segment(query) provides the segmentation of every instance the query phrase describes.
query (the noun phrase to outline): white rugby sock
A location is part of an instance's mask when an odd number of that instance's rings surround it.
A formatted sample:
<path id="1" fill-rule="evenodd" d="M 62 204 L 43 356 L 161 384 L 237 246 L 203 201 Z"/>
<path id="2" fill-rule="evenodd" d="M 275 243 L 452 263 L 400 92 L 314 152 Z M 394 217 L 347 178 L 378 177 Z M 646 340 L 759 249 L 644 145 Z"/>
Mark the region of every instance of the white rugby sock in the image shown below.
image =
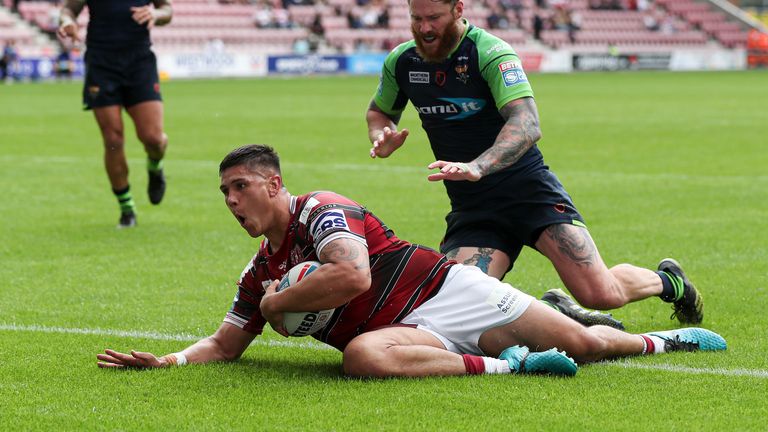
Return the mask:
<path id="1" fill-rule="evenodd" d="M 505 360 L 489 357 L 481 356 L 485 367 L 485 374 L 508 374 L 512 372 L 510 368 L 509 363 Z"/>

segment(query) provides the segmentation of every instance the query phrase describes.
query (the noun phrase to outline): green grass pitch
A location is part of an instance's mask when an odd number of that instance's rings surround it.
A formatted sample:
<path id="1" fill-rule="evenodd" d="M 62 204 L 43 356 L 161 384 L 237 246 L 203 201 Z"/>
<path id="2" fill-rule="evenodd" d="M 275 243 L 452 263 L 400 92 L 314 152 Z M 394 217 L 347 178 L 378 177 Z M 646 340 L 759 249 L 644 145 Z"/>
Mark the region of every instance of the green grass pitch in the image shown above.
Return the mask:
<path id="1" fill-rule="evenodd" d="M 607 264 L 629 263 L 652 268 L 667 255 L 678 259 L 705 295 L 705 326 L 722 334 L 730 344 L 727 353 L 671 354 L 582 366 L 574 379 L 528 376 L 492 376 L 418 379 L 352 380 L 342 377 L 339 352 L 320 348 L 309 339 L 284 339 L 269 329 L 239 362 L 151 371 L 108 371 L 97 369 L 95 355 L 105 348 L 149 351 L 159 355 L 179 350 L 218 327 L 235 293 L 234 282 L 259 245 L 233 221 L 218 190 L 217 164 L 230 149 L 246 143 L 268 143 L 281 152 L 288 189 L 295 194 L 321 189 L 337 191 L 364 203 L 404 238 L 436 248 L 441 237 L 448 204 L 443 187 L 426 181 L 431 153 L 412 107 L 400 123 L 413 132 L 405 146 L 388 160 L 370 160 L 363 113 L 377 84 L 377 77 L 351 77 L 169 82 L 163 88 L 170 145 L 166 165 L 169 189 L 161 206 L 150 206 L 145 191 L 144 155 L 130 122 L 126 122 L 127 147 L 139 226 L 131 230 L 115 230 L 119 212 L 102 167 L 100 137 L 91 113 L 80 111 L 80 83 L 10 85 L 0 89 L 0 430 L 268 430 L 283 431 L 454 430 L 459 431 L 572 430 L 765 430 L 768 426 L 768 344 L 766 340 L 768 293 L 768 75 L 764 72 L 733 73 L 643 73 L 530 75 L 542 119 L 541 150 L 581 210 Z M 546 259 L 528 249 L 505 280 L 537 296 L 561 283 Z M 652 298 L 612 312 L 634 332 L 673 328 L 670 306 Z"/>

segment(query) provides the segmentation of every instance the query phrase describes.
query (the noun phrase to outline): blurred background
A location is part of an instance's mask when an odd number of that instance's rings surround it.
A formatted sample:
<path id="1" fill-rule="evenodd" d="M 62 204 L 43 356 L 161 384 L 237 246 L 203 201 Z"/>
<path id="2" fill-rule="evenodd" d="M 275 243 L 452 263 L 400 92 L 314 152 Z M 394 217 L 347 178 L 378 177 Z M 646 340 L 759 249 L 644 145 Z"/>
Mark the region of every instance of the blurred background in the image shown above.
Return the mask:
<path id="1" fill-rule="evenodd" d="M 581 70 L 736 70 L 768 67 L 768 0 L 465 0 L 465 16 L 472 24 L 486 29 L 510 43 L 521 57 L 528 72 L 567 72 Z M 153 48 L 157 56 L 161 78 L 257 77 L 273 74 L 378 74 L 386 53 L 398 44 L 411 38 L 407 0 L 173 0 L 174 17 L 169 25 L 152 29 Z M 0 43 L 3 47 L 2 77 L 6 82 L 81 78 L 83 46 L 61 43 L 56 36 L 60 1 L 0 0 Z M 86 7 L 78 19 L 84 39 L 89 14 Z"/>

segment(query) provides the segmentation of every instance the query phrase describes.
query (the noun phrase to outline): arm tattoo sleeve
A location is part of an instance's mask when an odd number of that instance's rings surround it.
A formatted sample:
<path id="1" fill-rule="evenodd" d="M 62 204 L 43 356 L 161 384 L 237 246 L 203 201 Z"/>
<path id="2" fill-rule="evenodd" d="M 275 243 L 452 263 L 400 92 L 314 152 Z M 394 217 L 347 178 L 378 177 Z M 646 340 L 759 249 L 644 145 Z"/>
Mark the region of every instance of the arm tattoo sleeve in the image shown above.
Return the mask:
<path id="1" fill-rule="evenodd" d="M 355 240 L 347 239 L 340 239 L 329 242 L 321 251 L 319 257 L 322 262 L 331 262 L 336 263 L 345 262 L 349 262 L 353 263 L 355 268 L 359 270 L 368 267 L 368 254 L 363 245 Z"/>
<path id="2" fill-rule="evenodd" d="M 538 141 L 541 135 L 537 110 L 533 98 L 528 97 L 511 101 L 499 110 L 506 122 L 499 133 L 494 144 L 474 161 L 483 176 L 499 171 L 514 164 Z"/>

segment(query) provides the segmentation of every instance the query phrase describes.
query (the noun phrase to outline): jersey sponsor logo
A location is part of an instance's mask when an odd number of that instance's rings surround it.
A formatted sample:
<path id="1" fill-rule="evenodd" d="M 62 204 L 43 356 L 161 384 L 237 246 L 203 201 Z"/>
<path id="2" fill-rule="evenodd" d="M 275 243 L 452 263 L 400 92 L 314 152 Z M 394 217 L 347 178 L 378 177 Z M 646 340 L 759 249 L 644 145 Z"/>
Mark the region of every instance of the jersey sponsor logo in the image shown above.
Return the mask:
<path id="1" fill-rule="evenodd" d="M 449 120 L 457 120 L 466 118 L 478 113 L 484 108 L 486 101 L 482 99 L 464 98 L 439 98 L 440 100 L 448 102 L 448 104 L 428 106 L 416 107 L 420 114 L 425 115 L 439 115 L 452 114 L 451 116 L 444 119 Z"/>
<path id="2" fill-rule="evenodd" d="M 419 71 L 409 71 L 409 83 L 425 84 L 429 84 L 430 78 L 429 72 Z"/>
<path id="3" fill-rule="evenodd" d="M 526 74 L 524 72 L 520 63 L 515 61 L 508 61 L 499 64 L 498 68 L 502 74 L 505 86 L 507 87 L 521 83 L 528 82 Z"/>
<path id="4" fill-rule="evenodd" d="M 489 55 L 494 52 L 500 52 L 504 50 L 506 46 L 506 44 L 500 42 L 494 45 L 485 52 L 486 55 Z"/>
<path id="5" fill-rule="evenodd" d="M 337 210 L 331 210 L 319 215 L 313 222 L 310 229 L 313 238 L 317 239 L 326 231 L 332 229 L 339 229 L 350 230 L 343 211 Z"/>
<path id="6" fill-rule="evenodd" d="M 299 217 L 299 223 L 305 224 L 310 213 L 319 203 L 319 201 L 313 197 L 308 199 Z"/>

